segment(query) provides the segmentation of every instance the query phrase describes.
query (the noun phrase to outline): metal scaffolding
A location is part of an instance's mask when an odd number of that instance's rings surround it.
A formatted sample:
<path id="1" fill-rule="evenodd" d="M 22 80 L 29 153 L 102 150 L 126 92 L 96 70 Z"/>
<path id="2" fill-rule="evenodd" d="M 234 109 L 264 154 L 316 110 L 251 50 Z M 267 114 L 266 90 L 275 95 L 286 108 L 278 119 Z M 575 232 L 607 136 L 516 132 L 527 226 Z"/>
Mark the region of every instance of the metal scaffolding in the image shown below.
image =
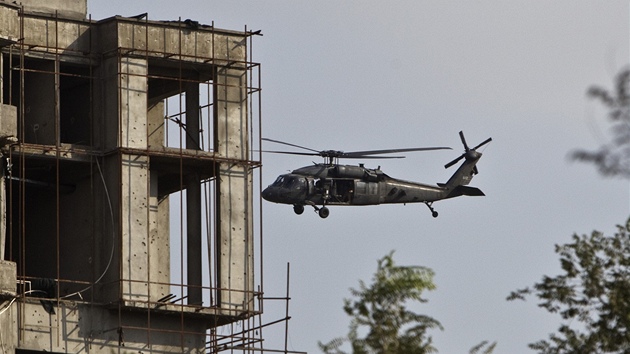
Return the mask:
<path id="1" fill-rule="evenodd" d="M 164 21 L 119 17 L 99 21 L 71 19 L 25 11 L 24 7 L 0 3 L 0 12 L 5 28 L 0 29 L 0 107 L 0 136 L 4 177 L 1 187 L 5 204 L 2 264 L 14 263 L 16 288 L 2 292 L 8 285 L 0 283 L 0 324 L 14 326 L 16 334 L 0 344 L 4 348 L 61 352 L 110 352 L 130 349 L 157 353 L 180 352 L 288 352 L 286 341 L 284 350 L 264 350 L 262 332 L 266 326 L 288 321 L 289 271 L 286 297 L 264 297 L 263 283 L 260 138 L 262 129 L 260 64 L 252 61 L 253 31 L 228 31 L 189 20 Z M 286 301 L 287 314 L 277 321 L 263 323 L 263 301 Z"/>

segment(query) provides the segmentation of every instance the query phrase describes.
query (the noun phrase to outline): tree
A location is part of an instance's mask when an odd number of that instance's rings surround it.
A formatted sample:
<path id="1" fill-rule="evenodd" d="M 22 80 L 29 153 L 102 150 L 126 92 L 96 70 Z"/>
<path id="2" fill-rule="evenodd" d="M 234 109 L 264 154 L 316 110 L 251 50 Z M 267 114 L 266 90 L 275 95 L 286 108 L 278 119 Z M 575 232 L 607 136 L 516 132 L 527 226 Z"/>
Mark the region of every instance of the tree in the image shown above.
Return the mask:
<path id="1" fill-rule="evenodd" d="M 489 341 L 484 340 L 479 344 L 470 349 L 469 354 L 492 354 L 497 344 L 497 342 L 490 343 Z"/>
<path id="2" fill-rule="evenodd" d="M 594 151 L 578 150 L 572 153 L 572 158 L 577 160 L 589 162 L 595 164 L 603 175 L 616 176 L 630 178 L 630 68 L 626 68 L 617 75 L 614 93 L 597 86 L 590 87 L 587 92 L 587 96 L 598 100 L 609 109 L 608 117 L 611 123 L 612 140 L 606 144 Z"/>
<path id="3" fill-rule="evenodd" d="M 432 279 L 434 274 L 431 269 L 419 266 L 398 266 L 393 262 L 393 251 L 378 261 L 377 270 L 373 277 L 373 282 L 368 286 L 361 280 L 359 284 L 359 289 L 350 289 L 354 299 L 344 299 L 344 311 L 352 318 L 348 336 L 334 339 L 325 344 L 319 343 L 320 348 L 327 354 L 341 354 L 345 352 L 340 349 L 344 343 L 349 342 L 354 354 L 366 354 L 370 353 L 389 354 L 397 353 L 420 354 L 437 352 L 427 331 L 434 328 L 442 329 L 441 324 L 432 317 L 416 313 L 405 307 L 408 301 L 423 303 L 428 301 L 422 297 L 424 291 L 436 289 Z M 363 338 L 360 333 L 366 333 Z"/>
<path id="4" fill-rule="evenodd" d="M 434 273 L 431 269 L 419 266 L 395 266 L 392 251 L 377 262 L 377 270 L 373 277 L 373 283 L 367 287 L 363 281 L 359 281 L 359 289 L 350 289 L 354 299 L 344 299 L 344 311 L 352 317 L 349 333 L 346 337 L 338 337 L 325 344 L 318 342 L 320 349 L 327 354 L 346 354 L 341 348 L 345 343 L 349 343 L 353 354 L 421 354 L 437 352 L 427 331 L 434 328 L 443 329 L 440 323 L 432 317 L 415 313 L 406 308 L 407 301 L 423 303 L 428 301 L 422 297 L 424 291 L 436 289 L 433 280 Z M 491 354 L 496 346 L 496 342 L 483 341 L 469 350 L 471 354 Z M 364 338 L 359 335 L 366 332 Z"/>
<path id="5" fill-rule="evenodd" d="M 556 245 L 555 252 L 559 254 L 562 273 L 554 277 L 544 276 L 542 280 L 531 288 L 524 288 L 511 293 L 507 300 L 522 299 L 531 294 L 540 300 L 539 306 L 550 312 L 560 314 L 562 322 L 557 332 L 550 334 L 549 339 L 533 343 L 528 346 L 542 354 L 587 353 L 630 353 L 630 218 L 625 226 L 617 226 L 617 232 L 612 236 L 605 236 L 602 232 L 594 231 L 589 235 L 574 235 L 570 244 Z"/>

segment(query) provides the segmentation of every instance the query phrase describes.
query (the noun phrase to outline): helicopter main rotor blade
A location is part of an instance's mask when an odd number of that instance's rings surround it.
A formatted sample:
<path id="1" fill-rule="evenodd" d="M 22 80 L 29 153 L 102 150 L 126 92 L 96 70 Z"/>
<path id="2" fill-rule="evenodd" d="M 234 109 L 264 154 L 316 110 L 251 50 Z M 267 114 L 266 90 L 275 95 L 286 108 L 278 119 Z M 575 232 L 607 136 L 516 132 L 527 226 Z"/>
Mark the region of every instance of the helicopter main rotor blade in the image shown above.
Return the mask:
<path id="1" fill-rule="evenodd" d="M 311 156 L 322 156 L 318 153 L 313 153 L 301 152 L 281 151 L 259 150 L 261 151 L 259 152 L 267 153 L 286 154 L 292 155 Z"/>
<path id="2" fill-rule="evenodd" d="M 426 151 L 448 149 L 452 149 L 449 147 L 430 147 L 412 148 L 373 150 L 346 152 L 335 150 L 326 150 L 320 151 L 295 144 L 267 138 L 261 138 L 261 140 L 285 145 L 309 151 L 311 151 L 311 153 L 276 151 L 260 150 L 263 152 L 298 155 L 317 156 L 321 156 L 328 159 L 341 158 L 372 159 L 384 159 L 403 158 L 406 156 L 398 156 L 374 157 L 371 155 L 377 155 L 395 153 L 418 151 Z"/>
<path id="3" fill-rule="evenodd" d="M 261 140 L 266 141 L 272 142 L 285 145 L 294 147 L 306 150 L 311 151 L 317 154 L 318 156 L 319 152 L 319 151 L 309 148 L 298 145 L 280 141 L 267 138 L 261 138 Z"/>
<path id="4" fill-rule="evenodd" d="M 404 152 L 421 151 L 431 151 L 436 150 L 453 149 L 449 147 L 424 147 L 422 148 L 411 148 L 393 149 L 375 150 L 359 151 L 347 152 L 343 152 L 342 157 L 359 158 L 363 156 L 383 154 L 396 153 Z"/>
<path id="5" fill-rule="evenodd" d="M 340 158 L 344 158 L 363 159 L 396 159 L 405 158 L 405 156 L 380 156 L 360 155 L 348 155 L 344 154 L 338 157 Z"/>

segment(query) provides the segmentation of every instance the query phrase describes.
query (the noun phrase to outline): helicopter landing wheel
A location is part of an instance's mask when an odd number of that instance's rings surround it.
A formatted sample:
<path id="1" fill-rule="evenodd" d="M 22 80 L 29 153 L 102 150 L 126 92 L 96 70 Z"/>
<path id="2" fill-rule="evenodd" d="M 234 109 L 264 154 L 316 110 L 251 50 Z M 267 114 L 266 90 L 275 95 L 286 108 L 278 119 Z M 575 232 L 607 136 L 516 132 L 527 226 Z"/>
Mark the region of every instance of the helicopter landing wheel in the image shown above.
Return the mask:
<path id="1" fill-rule="evenodd" d="M 294 209 L 295 214 L 300 215 L 304 212 L 304 206 L 302 205 L 297 205 L 297 204 L 293 206 L 293 211 Z"/>
<path id="2" fill-rule="evenodd" d="M 318 210 L 318 213 L 321 218 L 327 218 L 329 216 L 330 212 L 328 208 L 324 206 Z"/>
<path id="3" fill-rule="evenodd" d="M 438 213 L 432 206 L 433 202 L 425 202 L 425 203 L 432 213 L 432 215 L 435 219 L 436 218 L 438 217 Z"/>

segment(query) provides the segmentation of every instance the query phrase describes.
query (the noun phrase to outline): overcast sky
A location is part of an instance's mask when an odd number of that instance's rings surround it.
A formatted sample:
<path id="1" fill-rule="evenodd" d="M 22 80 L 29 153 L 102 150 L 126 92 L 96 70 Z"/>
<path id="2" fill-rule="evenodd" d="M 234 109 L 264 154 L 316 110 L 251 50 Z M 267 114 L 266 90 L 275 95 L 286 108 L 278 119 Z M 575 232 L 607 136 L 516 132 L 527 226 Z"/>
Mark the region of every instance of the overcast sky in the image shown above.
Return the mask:
<path id="1" fill-rule="evenodd" d="M 317 342 L 347 334 L 349 319 L 342 311 L 343 300 L 360 279 L 369 281 L 376 268 L 376 261 L 393 249 L 397 264 L 427 266 L 435 271 L 437 290 L 427 294 L 429 302 L 413 308 L 440 321 L 445 330 L 432 332 L 434 343 L 441 353 L 464 353 L 483 340 L 498 341 L 496 353 L 530 353 L 527 344 L 542 339 L 559 326 L 559 319 L 538 308 L 534 299 L 526 302 L 505 302 L 508 292 L 533 284 L 545 274 L 553 275 L 560 271 L 553 244 L 570 242 L 572 233 L 590 233 L 594 228 L 609 234 L 630 215 L 628 181 L 600 177 L 593 166 L 568 161 L 567 155 L 575 148 L 597 149 L 609 136 L 605 109 L 584 95 L 592 84 L 611 88 L 615 74 L 629 62 L 629 10 L 627 1 L 370 1 L 297 1 L 89 0 L 89 12 L 95 20 L 117 15 L 130 16 L 148 11 L 150 20 L 190 19 L 228 29 L 261 29 L 264 36 L 254 38 L 252 60 L 262 64 L 263 136 L 319 149 L 357 150 L 449 145 L 455 150 L 408 154 L 405 160 L 369 161 L 368 167 L 380 166 L 390 176 L 432 184 L 446 181 L 455 169 L 444 170 L 443 165 L 462 153 L 458 133 L 461 129 L 472 146 L 492 136 L 493 142 L 483 147 L 479 170 L 471 185 L 483 190 L 487 197 L 465 197 L 434 203 L 440 217 L 434 219 L 423 204 L 331 208 L 331 215 L 324 221 L 309 210 L 297 217 L 290 206 L 264 203 L 265 290 L 268 296 L 284 296 L 287 261 L 291 263 L 289 349 L 318 353 Z M 291 156 L 264 156 L 263 178 L 268 185 L 280 174 L 311 163 L 313 159 Z M 277 329 L 265 329 L 265 346 L 282 350 L 284 325 Z M 268 322 L 282 317 L 285 304 L 265 308 Z"/>

